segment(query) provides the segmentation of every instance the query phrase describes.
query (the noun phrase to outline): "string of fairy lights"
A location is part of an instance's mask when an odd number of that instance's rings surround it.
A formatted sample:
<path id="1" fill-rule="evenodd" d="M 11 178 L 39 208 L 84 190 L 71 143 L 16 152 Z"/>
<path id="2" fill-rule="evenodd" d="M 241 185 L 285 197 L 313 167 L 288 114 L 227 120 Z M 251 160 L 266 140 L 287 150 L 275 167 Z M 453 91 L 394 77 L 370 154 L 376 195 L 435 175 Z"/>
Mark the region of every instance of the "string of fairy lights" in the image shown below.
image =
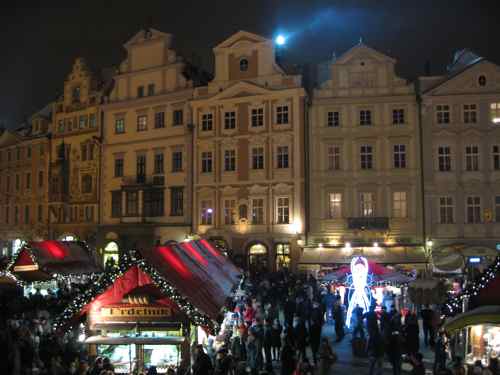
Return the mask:
<path id="1" fill-rule="evenodd" d="M 111 267 L 106 270 L 91 287 L 75 297 L 74 299 L 55 320 L 54 327 L 60 332 L 67 332 L 71 327 L 71 322 L 87 304 L 91 303 L 95 298 L 107 290 L 118 278 L 122 276 L 133 266 L 137 266 L 151 277 L 154 283 L 166 297 L 173 301 L 180 309 L 191 321 L 194 325 L 205 327 L 211 332 L 217 332 L 219 328 L 219 324 L 208 317 L 201 311 L 188 301 L 185 297 L 178 293 L 177 289 L 173 286 L 153 267 L 147 263 L 135 253 L 131 254 L 125 254 L 121 257 L 120 262 L 117 267 Z"/>
<path id="2" fill-rule="evenodd" d="M 500 277 L 500 256 L 498 256 L 492 264 L 479 276 L 477 280 L 470 284 L 459 294 L 448 298 L 443 307 L 443 314 L 447 317 L 451 317 L 457 314 L 462 312 L 462 308 L 464 300 L 478 295 L 480 291 L 484 288 L 496 277 Z"/>

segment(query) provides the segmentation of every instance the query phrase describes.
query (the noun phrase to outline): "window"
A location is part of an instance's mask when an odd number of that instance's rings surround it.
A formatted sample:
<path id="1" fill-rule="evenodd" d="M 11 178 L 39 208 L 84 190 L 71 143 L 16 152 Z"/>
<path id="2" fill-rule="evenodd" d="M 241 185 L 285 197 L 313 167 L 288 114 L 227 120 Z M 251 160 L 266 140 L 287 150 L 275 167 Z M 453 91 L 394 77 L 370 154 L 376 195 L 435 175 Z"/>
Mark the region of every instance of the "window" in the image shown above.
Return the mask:
<path id="1" fill-rule="evenodd" d="M 213 219 L 213 210 L 211 207 L 211 201 L 209 201 L 203 200 L 205 201 L 201 201 L 201 225 L 212 225 Z"/>
<path id="2" fill-rule="evenodd" d="M 81 145 L 81 159 L 82 161 L 86 161 L 87 159 L 87 146 L 88 145 L 85 144 Z"/>
<path id="3" fill-rule="evenodd" d="M 450 147 L 448 146 L 439 146 L 438 149 L 438 165 L 439 171 L 451 171 L 451 154 Z"/>
<path id="4" fill-rule="evenodd" d="M 26 188 L 27 190 L 31 189 L 31 173 L 27 173 L 26 176 Z"/>
<path id="5" fill-rule="evenodd" d="M 31 159 L 32 155 L 32 151 L 31 146 L 27 146 L 26 150 L 27 154 L 27 159 Z"/>
<path id="6" fill-rule="evenodd" d="M 153 96 L 155 93 L 155 84 L 148 84 L 148 96 Z"/>
<path id="7" fill-rule="evenodd" d="M 284 268 L 289 268 L 291 262 L 290 249 L 290 244 L 286 243 L 280 243 L 276 245 L 276 266 L 277 270 L 280 270 Z"/>
<path id="8" fill-rule="evenodd" d="M 6 224 L 9 224 L 10 216 L 10 209 L 8 205 L 5 209 L 5 220 Z"/>
<path id="9" fill-rule="evenodd" d="M 82 178 L 82 193 L 91 193 L 92 191 L 92 177 L 89 175 L 84 175 Z"/>
<path id="10" fill-rule="evenodd" d="M 398 144 L 393 146 L 393 154 L 394 168 L 399 169 L 407 168 L 406 167 L 406 146 L 403 144 Z"/>
<path id="11" fill-rule="evenodd" d="M 12 160 L 12 152 L 13 151 L 9 150 L 7 152 L 7 158 L 8 162 L 11 162 Z"/>
<path id="12" fill-rule="evenodd" d="M 469 145 L 465 147 L 466 170 L 469 171 L 478 171 L 479 169 L 479 147 L 476 145 Z"/>
<path id="13" fill-rule="evenodd" d="M 125 132 L 125 120 L 124 118 L 120 118 L 115 120 L 115 133 L 117 134 L 121 134 Z"/>
<path id="14" fill-rule="evenodd" d="M 500 196 L 495 196 L 495 219 L 497 223 L 500 223 Z"/>
<path id="15" fill-rule="evenodd" d="M 477 123 L 477 109 L 476 104 L 464 104 L 463 107 L 463 117 L 464 123 L 468 124 L 473 123 Z"/>
<path id="16" fill-rule="evenodd" d="M 340 146 L 328 146 L 327 151 L 327 168 L 330 170 L 340 170 L 341 168 L 341 150 Z"/>
<path id="17" fill-rule="evenodd" d="M 279 197 L 281 198 L 277 198 L 277 224 L 289 224 L 290 217 L 289 216 L 289 198 L 287 197 Z"/>
<path id="18" fill-rule="evenodd" d="M 500 145 L 493 145 L 492 147 L 493 165 L 493 169 L 496 170 L 500 170 Z"/>
<path id="19" fill-rule="evenodd" d="M 436 108 L 436 120 L 438 124 L 446 124 L 450 123 L 450 112 L 449 105 L 437 105 Z"/>
<path id="20" fill-rule="evenodd" d="M 111 212 L 111 217 L 116 218 L 121 217 L 122 213 L 122 192 L 120 191 L 112 191 L 111 202 L 112 207 Z"/>
<path id="21" fill-rule="evenodd" d="M 127 191 L 126 194 L 126 215 L 129 216 L 134 216 L 138 215 L 138 192 L 136 191 Z"/>
<path id="22" fill-rule="evenodd" d="M 88 123 L 88 117 L 85 115 L 79 117 L 79 128 L 82 129 L 86 128 Z"/>
<path id="23" fill-rule="evenodd" d="M 20 190 L 20 177 L 17 173 L 15 177 L 16 183 L 15 181 L 16 191 L 18 191 Z"/>
<path id="24" fill-rule="evenodd" d="M 480 223 L 481 221 L 481 201 L 480 197 L 476 196 L 471 196 L 467 197 L 467 223 Z"/>
<path id="25" fill-rule="evenodd" d="M 137 131 L 143 131 L 147 130 L 147 116 L 145 115 L 140 115 L 138 116 L 137 117 Z"/>
<path id="26" fill-rule="evenodd" d="M 183 216 L 183 187 L 171 187 L 171 210 L 170 215 L 173 216 Z"/>
<path id="27" fill-rule="evenodd" d="M 235 213 L 236 201 L 232 199 L 227 199 L 225 200 L 224 201 L 224 224 L 227 225 L 234 225 L 235 223 Z"/>
<path id="28" fill-rule="evenodd" d="M 235 129 L 236 125 L 236 115 L 234 111 L 230 111 L 232 112 L 225 112 L 224 121 L 224 129 Z"/>
<path id="29" fill-rule="evenodd" d="M 164 172 L 164 157 L 163 153 L 156 153 L 154 157 L 154 174 L 163 174 Z"/>
<path id="30" fill-rule="evenodd" d="M 114 168 L 114 176 L 117 177 L 123 177 L 124 171 L 124 161 L 123 157 L 119 157 L 115 159 Z"/>
<path id="31" fill-rule="evenodd" d="M 287 105 L 283 106 L 277 106 L 276 109 L 276 123 L 279 124 L 288 124 L 289 122 L 289 109 Z"/>
<path id="32" fill-rule="evenodd" d="M 141 86 L 137 87 L 137 97 L 140 98 L 144 97 L 144 86 Z"/>
<path id="33" fill-rule="evenodd" d="M 257 198 L 259 199 L 252 199 L 252 224 L 257 225 L 264 224 L 264 201 L 265 200 Z"/>
<path id="34" fill-rule="evenodd" d="M 42 205 L 38 205 L 37 212 L 37 218 L 38 222 L 43 222 L 43 207 Z"/>
<path id="35" fill-rule="evenodd" d="M 486 76 L 482 75 L 478 77 L 478 82 L 479 86 L 483 86 L 482 87 L 486 85 L 487 81 Z"/>
<path id="36" fill-rule="evenodd" d="M 401 125 L 405 123 L 405 113 L 404 109 L 393 109 L 392 113 L 393 119 L 393 121 L 392 119 L 394 125 Z"/>
<path id="37" fill-rule="evenodd" d="M 251 110 L 251 126 L 254 127 L 259 127 L 263 126 L 264 122 L 264 109 L 262 108 L 255 108 Z"/>
<path id="38" fill-rule="evenodd" d="M 248 69 L 248 60 L 246 58 L 242 58 L 239 63 L 240 71 L 247 71 Z"/>
<path id="39" fill-rule="evenodd" d="M 24 213 L 24 224 L 29 224 L 30 222 L 30 210 L 29 206 L 25 206 Z"/>
<path id="40" fill-rule="evenodd" d="M 179 126 L 183 124 L 183 110 L 179 109 L 180 110 L 174 110 L 173 113 L 173 126 Z"/>
<path id="41" fill-rule="evenodd" d="M 71 119 L 66 119 L 67 126 L 67 130 L 70 131 L 73 129 L 73 119 L 69 118 Z"/>
<path id="42" fill-rule="evenodd" d="M 208 152 L 202 152 L 201 157 L 201 172 L 204 173 L 211 173 L 212 171 L 212 152 L 206 151 Z"/>
<path id="43" fill-rule="evenodd" d="M 359 113 L 359 124 L 362 126 L 368 126 L 372 125 L 372 121 L 371 110 L 360 110 Z"/>
<path id="44" fill-rule="evenodd" d="M 361 193 L 360 196 L 360 210 L 361 216 L 365 217 L 369 217 L 374 216 L 375 212 L 374 195 L 373 193 L 368 192 L 366 193 Z"/>
<path id="45" fill-rule="evenodd" d="M 96 115 L 94 114 L 90 114 L 89 117 L 89 127 L 92 128 L 96 128 Z"/>
<path id="46" fill-rule="evenodd" d="M 392 200 L 393 204 L 392 208 L 393 210 L 393 217 L 396 218 L 406 218 L 407 216 L 407 193 L 405 192 L 393 192 L 393 196 Z"/>
<path id="47" fill-rule="evenodd" d="M 340 193 L 330 193 L 329 196 L 329 218 L 332 219 L 337 219 L 342 217 L 342 194 Z"/>
<path id="48" fill-rule="evenodd" d="M 224 153 L 224 170 L 227 171 L 235 171 L 236 169 L 236 161 L 235 150 L 225 150 Z"/>
<path id="49" fill-rule="evenodd" d="M 88 222 L 93 222 L 94 214 L 94 207 L 92 206 L 86 206 L 85 209 L 85 220 Z"/>
<path id="50" fill-rule="evenodd" d="M 256 148 L 252 148 L 252 169 L 256 170 L 259 169 L 264 169 L 264 148 L 262 147 L 254 147 Z"/>
<path id="51" fill-rule="evenodd" d="M 14 224 L 17 225 L 19 224 L 19 207 L 17 206 L 15 207 Z"/>
<path id="52" fill-rule="evenodd" d="M 80 100 L 80 91 L 81 91 L 79 86 L 75 87 L 74 87 L 72 91 L 72 98 L 73 102 L 79 102 Z"/>
<path id="53" fill-rule="evenodd" d="M 44 173 L 43 171 L 39 171 L 38 174 L 38 187 L 41 188 L 43 187 L 44 183 Z"/>
<path id="54" fill-rule="evenodd" d="M 59 120 L 58 123 L 58 132 L 61 133 L 65 131 L 65 125 L 63 120 Z"/>
<path id="55" fill-rule="evenodd" d="M 11 184 L 10 186 L 10 176 L 7 176 L 6 185 L 6 192 L 10 192 L 11 189 L 10 188 Z"/>
<path id="56" fill-rule="evenodd" d="M 327 112 L 327 126 L 330 127 L 339 127 L 340 125 L 340 112 L 336 111 L 331 111 Z"/>
<path id="57" fill-rule="evenodd" d="M 360 165 L 361 169 L 365 169 L 365 170 L 374 168 L 373 167 L 373 147 L 370 145 L 361 145 L 360 148 Z"/>
<path id="58" fill-rule="evenodd" d="M 277 149 L 277 167 L 278 169 L 282 169 L 289 168 L 289 161 L 288 146 L 278 146 Z"/>
<path id="59" fill-rule="evenodd" d="M 137 183 L 141 183 L 145 182 L 146 170 L 146 155 L 137 155 L 136 164 L 136 169 Z"/>
<path id="60" fill-rule="evenodd" d="M 163 112 L 156 112 L 155 115 L 155 122 L 154 127 L 157 128 L 164 128 L 165 126 L 165 113 Z"/>
<path id="61" fill-rule="evenodd" d="M 173 151 L 172 154 L 172 172 L 180 172 L 183 170 L 182 153 L 183 155 L 182 151 Z"/>
<path id="62" fill-rule="evenodd" d="M 211 131 L 213 127 L 213 117 L 212 113 L 207 113 L 202 115 L 202 131 Z"/>
<path id="63" fill-rule="evenodd" d="M 149 217 L 156 217 L 164 215 L 164 190 L 154 189 L 156 190 L 143 190 L 143 204 L 144 216 Z"/>
<path id="64" fill-rule="evenodd" d="M 42 156 L 43 156 L 45 152 L 45 148 L 44 145 L 41 144 L 39 147 L 39 155 Z"/>
<path id="65" fill-rule="evenodd" d="M 19 161 L 21 160 L 21 148 L 16 148 L 16 160 Z"/>

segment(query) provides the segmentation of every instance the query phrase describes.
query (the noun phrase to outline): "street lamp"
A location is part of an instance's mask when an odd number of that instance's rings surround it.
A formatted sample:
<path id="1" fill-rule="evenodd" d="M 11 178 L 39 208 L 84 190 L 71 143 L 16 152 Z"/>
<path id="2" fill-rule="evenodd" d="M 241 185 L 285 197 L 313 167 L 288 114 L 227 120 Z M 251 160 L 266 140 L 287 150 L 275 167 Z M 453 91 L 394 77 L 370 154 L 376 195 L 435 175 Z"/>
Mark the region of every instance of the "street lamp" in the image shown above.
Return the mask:
<path id="1" fill-rule="evenodd" d="M 286 41 L 286 39 L 284 35 L 280 34 L 275 38 L 275 42 L 278 46 L 282 46 L 285 45 Z"/>

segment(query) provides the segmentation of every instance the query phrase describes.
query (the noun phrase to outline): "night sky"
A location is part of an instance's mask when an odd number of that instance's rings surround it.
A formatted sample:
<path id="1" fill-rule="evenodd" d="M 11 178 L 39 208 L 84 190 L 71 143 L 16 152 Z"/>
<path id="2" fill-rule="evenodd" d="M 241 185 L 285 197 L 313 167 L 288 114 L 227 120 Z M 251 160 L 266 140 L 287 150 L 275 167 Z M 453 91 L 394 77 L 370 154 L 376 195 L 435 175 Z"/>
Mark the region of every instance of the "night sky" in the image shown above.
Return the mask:
<path id="1" fill-rule="evenodd" d="M 71 5 L 78 2 L 56 0 L 40 2 L 19 0 L 14 2 L 2 1 L 0 7 L 0 40 L 3 52 L 0 61 L 0 122 L 10 127 L 16 126 L 25 118 L 52 100 L 62 91 L 63 81 L 69 72 L 74 59 L 82 55 L 94 69 L 118 65 L 125 55 L 122 45 L 150 20 L 154 28 L 174 34 L 176 51 L 190 59 L 196 52 L 206 70 L 212 70 L 211 48 L 238 30 L 245 30 L 271 37 L 279 31 L 289 34 L 286 58 L 292 63 L 317 62 L 327 60 L 335 50 L 337 57 L 358 42 L 361 36 L 364 43 L 399 60 L 398 71 L 401 76 L 410 79 L 422 74 L 425 61 L 430 60 L 432 74 L 442 73 L 456 49 L 467 47 L 496 63 L 500 63 L 500 1 L 491 0 L 393 0 L 324 1 L 308 0 L 209 0 L 117 1 L 80 1 L 81 6 Z"/>

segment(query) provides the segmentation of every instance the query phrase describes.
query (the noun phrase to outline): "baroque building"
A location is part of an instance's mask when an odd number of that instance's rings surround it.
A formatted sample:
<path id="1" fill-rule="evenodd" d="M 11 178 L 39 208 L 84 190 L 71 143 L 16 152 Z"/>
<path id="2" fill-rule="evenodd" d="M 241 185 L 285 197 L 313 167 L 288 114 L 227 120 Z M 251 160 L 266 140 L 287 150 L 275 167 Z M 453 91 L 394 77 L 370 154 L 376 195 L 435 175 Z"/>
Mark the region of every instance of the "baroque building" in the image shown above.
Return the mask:
<path id="1" fill-rule="evenodd" d="M 427 237 L 432 245 L 435 260 L 438 267 L 454 259 L 448 266 L 460 267 L 467 256 L 496 256 L 500 246 L 500 67 L 468 50 L 457 51 L 446 73 L 441 76 L 420 77 L 419 81 L 422 106 L 423 148 L 425 192 L 425 217 Z"/>
<path id="2" fill-rule="evenodd" d="M 304 235 L 304 155 L 306 151 L 304 142 L 306 94 L 301 85 L 301 76 L 287 74 L 276 62 L 274 44 L 272 40 L 244 31 L 239 31 L 212 49 L 215 56 L 215 77 L 207 86 L 197 88 L 191 103 L 194 135 L 193 170 L 194 181 L 193 212 L 194 231 L 224 247 L 232 249 L 232 256 L 239 265 L 272 270 L 284 266 L 290 266 L 290 259 L 297 259 L 300 250 L 298 245 Z"/>
<path id="3" fill-rule="evenodd" d="M 196 72 L 172 48 L 172 35 L 153 29 L 146 29 L 140 31 L 124 45 L 127 55 L 114 76 L 114 85 L 103 107 L 104 125 L 104 137 L 102 167 L 102 214 L 99 235 L 99 246 L 111 256 L 119 251 L 140 247 L 146 249 L 169 240 L 182 241 L 192 233 L 191 215 L 192 155 L 192 144 L 191 117 L 188 102 L 192 97 Z"/>
<path id="4" fill-rule="evenodd" d="M 49 179 L 50 183 L 49 196 L 49 238 L 56 239 L 81 239 L 87 241 L 91 244 L 95 244 L 99 211 L 99 195 L 98 184 L 100 177 L 100 159 L 101 125 L 99 105 L 101 100 L 101 91 L 104 85 L 102 79 L 91 72 L 83 58 L 77 58 L 74 63 L 72 69 L 64 83 L 64 92 L 53 104 L 51 129 L 50 164 Z"/>
<path id="5" fill-rule="evenodd" d="M 48 176 L 50 152 L 50 140 L 48 136 L 51 114 L 51 104 L 35 114 L 25 123 L 15 130 L 2 130 L 0 137 L 0 243 L 1 255 L 11 255 L 19 250 L 22 243 L 26 241 L 47 238 L 49 226 L 47 221 L 48 203 Z"/>
<path id="6" fill-rule="evenodd" d="M 309 114 L 310 130 L 309 155 L 309 235 L 300 260 L 300 267 L 304 269 L 316 269 L 336 263 L 348 263 L 353 255 L 364 255 L 382 263 L 418 263 L 424 261 L 422 222 L 421 187 L 418 112 L 414 86 L 395 74 L 396 60 L 360 43 L 331 62 L 329 69 L 330 78 L 314 90 Z"/>

